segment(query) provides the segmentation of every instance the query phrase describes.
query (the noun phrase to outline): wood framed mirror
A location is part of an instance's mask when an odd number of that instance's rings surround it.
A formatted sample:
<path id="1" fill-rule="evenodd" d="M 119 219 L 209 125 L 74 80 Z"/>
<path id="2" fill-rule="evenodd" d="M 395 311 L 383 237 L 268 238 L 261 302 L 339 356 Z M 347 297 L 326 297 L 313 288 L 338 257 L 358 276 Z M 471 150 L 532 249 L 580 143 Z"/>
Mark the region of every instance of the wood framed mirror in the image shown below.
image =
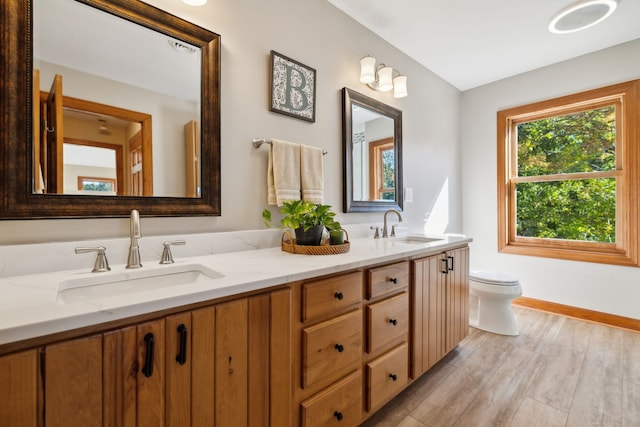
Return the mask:
<path id="1" fill-rule="evenodd" d="M 80 5 L 116 20 L 137 26 L 142 30 L 161 35 L 177 48 L 196 50 L 199 80 L 195 89 L 198 105 L 193 119 L 180 127 L 180 135 L 196 135 L 193 140 L 200 140 L 181 156 L 186 164 L 196 155 L 199 168 L 189 177 L 188 166 L 181 165 L 180 172 L 154 158 L 154 173 L 166 174 L 170 180 L 172 174 L 180 173 L 182 180 L 200 181 L 196 190 L 164 193 L 156 191 L 149 182 L 137 192 L 127 193 L 122 185 L 110 185 L 119 189 L 109 196 L 69 194 L 63 191 L 56 191 L 52 185 L 44 192 L 39 187 L 40 175 L 38 143 L 34 142 L 42 128 L 51 129 L 51 124 L 38 124 L 39 92 L 50 88 L 34 88 L 34 4 L 40 0 L 3 1 L 0 6 L 4 30 L 0 34 L 0 69 L 3 77 L 0 81 L 0 219 L 99 217 L 114 217 L 127 216 L 132 209 L 138 209 L 143 216 L 187 216 L 220 215 L 221 203 L 220 164 L 220 36 L 212 32 L 138 0 L 59 0 Z M 150 129 L 151 115 L 112 107 L 111 112 L 128 111 L 130 117 L 138 117 L 142 128 Z M 94 186 L 102 186 L 105 179 L 84 180 Z M 182 141 L 175 141 L 182 149 L 186 144 Z M 160 138 L 166 128 L 161 128 L 157 133 Z M 146 139 L 150 145 L 151 135 L 143 138 L 142 145 Z M 164 119 L 157 119 L 154 123 L 163 123 Z M 91 172 L 85 176 L 96 178 Z M 149 145 L 148 160 L 152 150 Z M 112 113 L 117 120 L 119 113 Z M 112 178 L 116 181 L 126 179 Z"/>
<path id="2" fill-rule="evenodd" d="M 388 105 L 344 87 L 342 91 L 343 135 L 343 212 L 372 212 L 393 209 L 402 210 L 403 205 L 402 162 L 402 112 Z"/>

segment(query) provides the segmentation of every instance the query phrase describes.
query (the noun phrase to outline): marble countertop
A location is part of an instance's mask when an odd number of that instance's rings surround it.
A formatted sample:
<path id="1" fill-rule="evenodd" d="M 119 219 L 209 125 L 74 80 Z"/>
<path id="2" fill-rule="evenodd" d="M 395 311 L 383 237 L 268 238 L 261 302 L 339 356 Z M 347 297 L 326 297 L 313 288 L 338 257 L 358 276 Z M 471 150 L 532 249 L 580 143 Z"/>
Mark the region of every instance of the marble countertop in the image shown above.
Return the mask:
<path id="1" fill-rule="evenodd" d="M 402 238 L 390 239 L 357 238 L 351 240 L 350 251 L 344 254 L 316 256 L 291 254 L 276 247 L 184 257 L 174 255 L 176 267 L 182 264 L 197 265 L 216 272 L 220 277 L 212 279 L 199 280 L 192 283 L 151 288 L 143 286 L 137 289 L 121 292 L 117 291 L 87 295 L 80 293 L 71 298 L 65 298 L 59 284 L 75 280 L 90 280 L 94 277 L 107 278 L 128 273 L 124 264 L 112 264 L 110 273 L 91 273 L 88 268 L 16 276 L 0 278 L 0 345 L 153 312 L 241 293 L 263 289 L 290 282 L 392 261 L 397 259 L 434 254 L 472 241 L 464 236 L 437 236 L 440 240 L 422 243 L 405 243 Z M 165 266 L 156 263 L 144 263 L 140 271 L 161 272 Z"/>

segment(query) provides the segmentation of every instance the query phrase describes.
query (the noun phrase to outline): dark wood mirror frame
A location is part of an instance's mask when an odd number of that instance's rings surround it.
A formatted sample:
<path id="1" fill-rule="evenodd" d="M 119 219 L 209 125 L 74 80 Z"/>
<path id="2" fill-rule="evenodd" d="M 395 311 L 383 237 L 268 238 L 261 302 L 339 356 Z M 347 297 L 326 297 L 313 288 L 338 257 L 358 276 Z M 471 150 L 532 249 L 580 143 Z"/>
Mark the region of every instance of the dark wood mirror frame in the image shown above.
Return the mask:
<path id="1" fill-rule="evenodd" d="M 402 210 L 403 206 L 402 138 L 402 112 L 388 105 L 354 91 L 345 87 L 342 91 L 342 109 L 343 121 L 342 125 L 343 135 L 343 212 L 368 212 L 385 211 L 389 209 L 395 209 Z M 353 150 L 352 137 L 353 133 L 352 110 L 353 103 L 392 119 L 394 123 L 395 169 L 395 201 L 364 201 L 354 200 L 353 191 Z"/>
<path id="2" fill-rule="evenodd" d="M 200 48 L 202 53 L 201 88 L 201 198 L 68 195 L 59 194 L 34 194 L 32 188 L 33 127 L 32 110 L 33 41 L 32 0 L 9 0 L 0 2 L 0 15 L 2 29 L 0 36 L 0 158 L 0 219 L 99 217 L 114 217 L 127 216 L 132 209 L 138 209 L 143 216 L 196 216 L 221 215 L 220 151 L 220 36 L 198 26 L 138 0 L 76 0 Z"/>

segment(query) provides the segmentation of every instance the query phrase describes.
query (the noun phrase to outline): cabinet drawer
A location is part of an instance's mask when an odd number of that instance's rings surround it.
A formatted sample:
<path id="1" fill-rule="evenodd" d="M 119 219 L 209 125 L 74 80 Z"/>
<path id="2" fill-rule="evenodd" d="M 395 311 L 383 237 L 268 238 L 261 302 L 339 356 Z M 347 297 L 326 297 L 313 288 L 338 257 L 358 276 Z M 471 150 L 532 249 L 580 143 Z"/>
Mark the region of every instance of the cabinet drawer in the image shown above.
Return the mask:
<path id="1" fill-rule="evenodd" d="M 408 383 L 408 345 L 405 343 L 400 346 L 372 361 L 366 365 L 367 377 L 367 412 L 377 408 L 394 396 Z"/>
<path id="2" fill-rule="evenodd" d="M 367 352 L 371 353 L 382 347 L 393 340 L 402 336 L 407 336 L 409 329 L 409 300 L 408 293 L 405 292 L 401 294 L 367 306 Z"/>
<path id="3" fill-rule="evenodd" d="M 307 427 L 330 426 L 358 426 L 362 417 L 362 375 L 361 371 L 357 371 L 301 403 L 302 411 L 302 426 Z"/>
<path id="4" fill-rule="evenodd" d="M 352 273 L 338 276 L 317 281 L 306 283 L 302 285 L 302 322 L 315 318 L 327 317 L 332 314 L 361 302 L 362 300 L 362 272 L 354 272 Z"/>
<path id="5" fill-rule="evenodd" d="M 368 275 L 367 298 L 372 299 L 395 292 L 408 287 L 409 277 L 409 265 L 408 261 L 401 262 L 378 268 L 370 269 Z"/>
<path id="6" fill-rule="evenodd" d="M 362 357 L 362 309 L 358 310 L 306 328 L 302 329 L 302 351 L 303 355 L 302 374 L 303 388 L 322 380 L 327 380 L 339 373 L 343 374 L 353 366 L 354 371 Z"/>

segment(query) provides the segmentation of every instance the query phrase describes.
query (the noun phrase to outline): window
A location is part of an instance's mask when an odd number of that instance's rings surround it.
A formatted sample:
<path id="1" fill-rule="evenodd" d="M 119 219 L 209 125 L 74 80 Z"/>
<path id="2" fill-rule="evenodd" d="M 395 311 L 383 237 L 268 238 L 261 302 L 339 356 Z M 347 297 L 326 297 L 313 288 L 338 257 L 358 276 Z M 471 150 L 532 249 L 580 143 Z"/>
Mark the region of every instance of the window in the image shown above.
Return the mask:
<path id="1" fill-rule="evenodd" d="M 395 201 L 395 173 L 394 138 L 386 138 L 378 141 L 372 141 L 369 145 L 370 195 L 370 200 L 386 200 Z"/>
<path id="2" fill-rule="evenodd" d="M 498 235 L 500 252 L 623 265 L 638 265 L 638 234 L 640 161 L 639 106 L 639 81 L 634 81 L 505 110 L 498 112 Z"/>
<path id="3" fill-rule="evenodd" d="M 78 176 L 78 190 L 88 191 L 105 192 L 116 193 L 116 180 L 111 178 L 99 177 L 92 177 Z"/>

